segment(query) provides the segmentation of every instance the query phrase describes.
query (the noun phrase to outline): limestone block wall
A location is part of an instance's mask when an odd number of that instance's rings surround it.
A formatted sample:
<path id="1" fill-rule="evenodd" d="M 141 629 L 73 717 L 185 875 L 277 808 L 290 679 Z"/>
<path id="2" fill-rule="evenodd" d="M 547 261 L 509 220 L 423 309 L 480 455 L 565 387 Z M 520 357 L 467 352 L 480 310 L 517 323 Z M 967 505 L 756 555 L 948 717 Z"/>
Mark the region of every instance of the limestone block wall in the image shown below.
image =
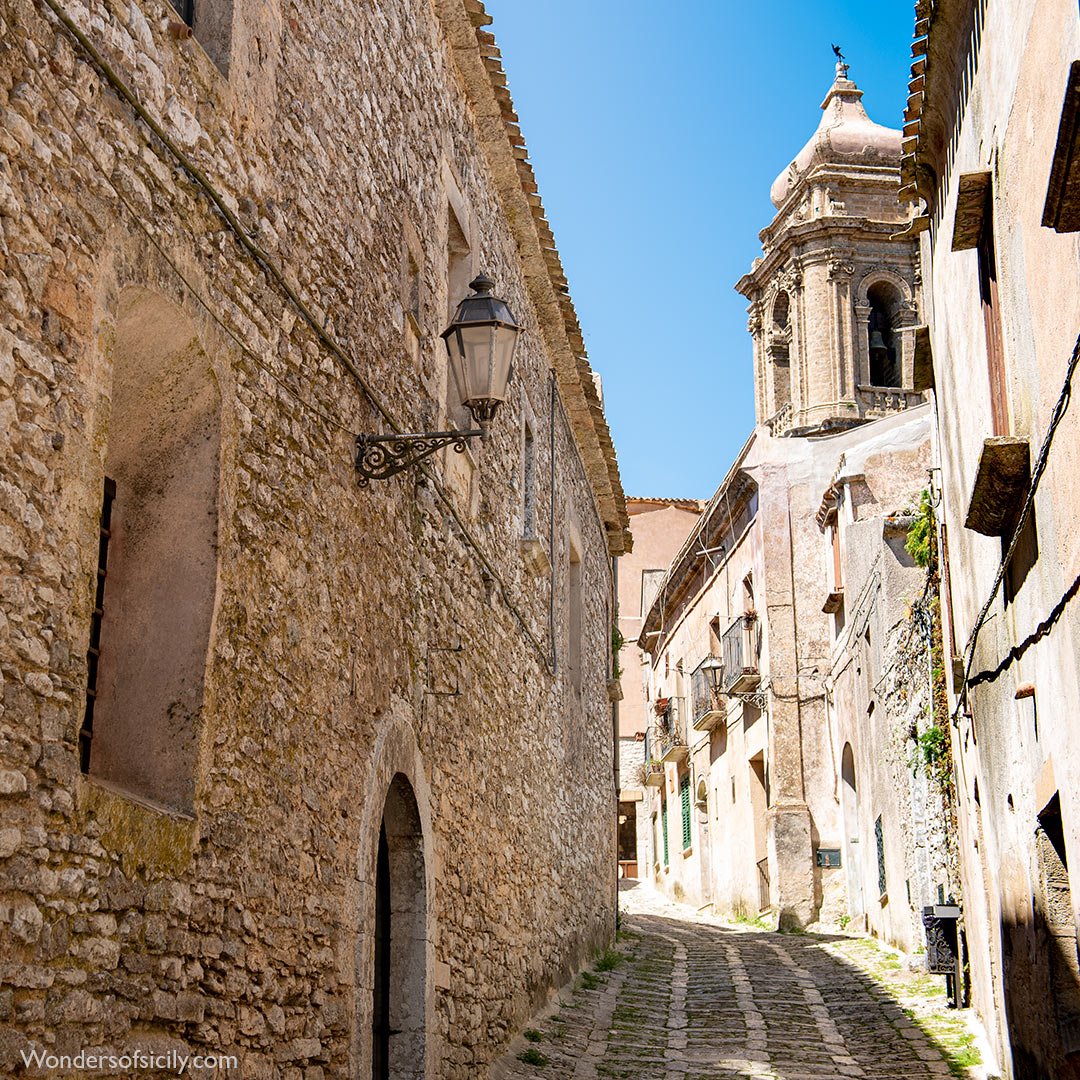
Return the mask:
<path id="1" fill-rule="evenodd" d="M 143 124 L 45 6 L 26 0 L 0 1 L 0 613 L 0 1072 L 12 1073 L 23 1050 L 145 1046 L 237 1055 L 241 1077 L 347 1076 L 370 1071 L 374 918 L 380 824 L 391 787 L 411 793 L 418 893 L 402 900 L 417 931 L 409 1011 L 427 1077 L 476 1078 L 507 1035 L 613 930 L 614 803 L 612 725 L 606 693 L 612 613 L 610 554 L 586 402 L 552 343 L 562 319 L 528 280 L 519 218 L 507 212 L 485 137 L 454 57 L 474 33 L 462 7 L 407 1 L 236 6 L 227 80 L 198 44 L 170 36 L 171 6 L 157 1 L 70 0 L 62 6 L 278 271 L 252 257 L 209 194 Z M 79 763 L 104 479 L 124 440 L 137 439 L 131 459 L 166 491 L 173 473 L 161 448 L 181 417 L 203 416 L 202 492 L 167 511 L 181 548 L 197 532 L 199 574 L 179 577 L 169 557 L 156 577 L 178 585 L 118 609 L 105 591 L 103 665 L 112 624 L 189 611 L 206 647 L 176 670 L 184 708 L 146 706 L 145 729 L 166 735 L 162 757 L 134 732 L 123 751 L 136 773 Z M 511 392 L 487 440 L 464 455 L 431 457 L 427 472 L 359 487 L 353 464 L 355 433 L 443 426 L 456 409 L 438 338 L 453 300 L 453 257 L 490 274 L 524 327 Z M 545 577 L 521 556 L 525 475 L 535 483 L 535 532 L 553 568 Z M 153 399 L 136 392 L 169 379 L 163 342 L 189 358 L 195 387 Z M 118 537 L 142 536 L 118 482 Z M 581 625 L 579 679 L 568 679 L 573 625 Z M 524 468 L 527 422 L 536 461 Z"/>

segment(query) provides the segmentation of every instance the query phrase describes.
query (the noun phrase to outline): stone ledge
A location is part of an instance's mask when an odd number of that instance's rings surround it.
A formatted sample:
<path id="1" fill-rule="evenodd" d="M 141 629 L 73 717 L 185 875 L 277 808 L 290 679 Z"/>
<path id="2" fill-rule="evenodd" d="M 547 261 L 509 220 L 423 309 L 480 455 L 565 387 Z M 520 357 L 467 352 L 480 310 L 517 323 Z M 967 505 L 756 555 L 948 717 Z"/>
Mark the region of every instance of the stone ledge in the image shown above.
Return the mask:
<path id="1" fill-rule="evenodd" d="M 965 527 L 988 536 L 1002 536 L 1010 527 L 1016 513 L 1030 485 L 1030 448 L 1027 438 L 1011 437 L 993 437 L 985 440 L 981 454 L 965 520 Z"/>

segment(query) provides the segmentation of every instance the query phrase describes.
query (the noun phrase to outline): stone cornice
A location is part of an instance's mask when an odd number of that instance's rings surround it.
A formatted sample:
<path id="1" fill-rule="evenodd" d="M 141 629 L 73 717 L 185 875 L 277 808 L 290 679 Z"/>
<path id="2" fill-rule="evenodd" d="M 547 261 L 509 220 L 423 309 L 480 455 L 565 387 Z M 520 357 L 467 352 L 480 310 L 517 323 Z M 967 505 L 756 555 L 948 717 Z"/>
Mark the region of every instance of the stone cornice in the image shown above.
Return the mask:
<path id="1" fill-rule="evenodd" d="M 703 550 L 711 546 L 709 538 L 730 528 L 744 505 L 756 489 L 756 481 L 741 468 L 757 436 L 756 428 L 741 449 L 724 480 L 710 500 L 659 584 L 652 604 L 643 622 L 641 634 L 637 643 L 644 651 L 657 652 L 660 641 L 650 647 L 646 638 L 666 624 L 666 612 L 680 600 L 690 577 L 696 574 L 705 556 Z"/>
<path id="2" fill-rule="evenodd" d="M 892 223 L 860 218 L 828 216 L 816 218 L 790 227 L 777 237 L 775 242 L 735 284 L 735 290 L 752 301 L 760 297 L 785 263 L 796 262 L 802 267 L 835 259 L 839 250 L 849 255 L 861 244 L 868 242 L 888 243 L 897 226 Z M 905 261 L 892 252 L 897 246 L 893 243 L 889 249 L 893 261 L 908 262 L 913 266 L 917 263 L 918 253 L 914 247 Z M 856 258 L 852 255 L 856 267 L 867 258 L 865 253 Z"/>
<path id="3" fill-rule="evenodd" d="M 481 29 L 492 21 L 480 0 L 434 0 L 475 117 L 478 137 L 490 166 L 520 253 L 526 283 L 556 374 L 557 380 L 604 527 L 611 555 L 628 553 L 632 540 L 616 454 L 563 269 L 545 214 L 493 35 Z"/>

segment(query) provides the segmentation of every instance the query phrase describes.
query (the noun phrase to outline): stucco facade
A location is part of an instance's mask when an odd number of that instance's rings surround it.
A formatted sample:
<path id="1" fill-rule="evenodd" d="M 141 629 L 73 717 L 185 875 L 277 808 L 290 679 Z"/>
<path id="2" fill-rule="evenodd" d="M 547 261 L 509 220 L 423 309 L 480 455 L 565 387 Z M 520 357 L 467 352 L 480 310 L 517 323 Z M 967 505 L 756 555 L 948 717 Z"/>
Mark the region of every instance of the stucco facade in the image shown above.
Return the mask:
<path id="1" fill-rule="evenodd" d="M 646 732 L 650 725 L 647 713 L 648 658 L 637 643 L 643 620 L 651 604 L 655 588 L 700 515 L 702 503 L 697 500 L 628 497 L 627 506 L 633 540 L 633 550 L 617 559 L 618 595 L 617 624 L 623 643 L 618 659 L 623 697 L 619 702 L 620 877 L 647 877 L 648 841 L 648 821 L 643 799 Z"/>
<path id="2" fill-rule="evenodd" d="M 1072 379 L 1080 317 L 1073 160 L 1080 22 L 1075 4 L 1010 0 L 1001 3 L 937 2 L 918 12 L 903 180 L 922 232 L 922 269 L 935 383 L 937 461 L 943 478 L 938 539 L 948 561 L 942 584 L 952 737 L 958 789 L 964 904 L 972 999 L 988 1028 L 1002 1075 L 1030 1080 L 1080 1076 L 1080 966 L 1077 959 L 1078 890 L 1070 887 L 1070 871 L 1080 861 L 1080 755 L 1076 588 L 1080 547 L 1076 530 L 1078 421 L 1062 392 Z"/>
<path id="3" fill-rule="evenodd" d="M 929 408 L 916 384 L 916 333 L 921 279 L 906 213 L 898 204 L 900 133 L 872 123 L 861 104 L 861 93 L 842 63 L 824 101 L 819 129 L 772 186 L 776 217 L 761 234 L 763 254 L 736 286 L 750 301 L 748 330 L 752 333 L 758 425 L 661 583 L 638 642 L 650 655 L 649 819 L 656 821 L 649 866 L 659 884 L 674 895 L 743 915 L 767 910 L 781 928 L 855 916 L 868 930 L 911 949 L 917 943 L 915 906 L 933 890 L 946 857 L 924 858 L 916 874 L 917 850 L 944 844 L 941 836 L 915 838 L 927 815 L 922 796 L 915 813 L 903 790 L 911 716 L 928 697 L 929 666 L 904 669 L 912 686 L 886 687 L 882 677 L 926 578 L 906 553 L 900 534 L 927 481 L 931 431 Z M 846 815 L 841 779 L 846 750 L 859 791 Z M 872 904 L 858 891 L 872 871 Z M 719 671 L 718 692 L 708 686 L 708 668 Z M 875 835 L 885 837 L 879 875 Z"/>
<path id="4" fill-rule="evenodd" d="M 0 551 L 4 564 L 0 625 L 0 1073 L 13 1074 L 27 1049 L 150 1048 L 237 1056 L 233 1077 L 480 1077 L 502 1042 L 614 930 L 615 754 L 610 687 L 614 557 L 628 548 L 628 522 L 607 425 L 482 5 L 474 0 L 199 5 L 192 39 L 167 3 L 0 1 Z M 356 435 L 468 426 L 439 336 L 477 271 L 487 272 L 523 327 L 509 393 L 485 438 L 383 482 L 357 483 Z"/>

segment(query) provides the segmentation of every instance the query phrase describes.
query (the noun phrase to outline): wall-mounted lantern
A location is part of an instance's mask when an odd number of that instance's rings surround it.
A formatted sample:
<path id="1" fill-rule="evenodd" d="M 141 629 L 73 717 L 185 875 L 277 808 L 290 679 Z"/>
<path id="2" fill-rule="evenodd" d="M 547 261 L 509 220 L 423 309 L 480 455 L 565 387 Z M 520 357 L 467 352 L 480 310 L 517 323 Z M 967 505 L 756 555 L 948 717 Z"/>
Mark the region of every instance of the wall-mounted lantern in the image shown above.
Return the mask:
<path id="1" fill-rule="evenodd" d="M 499 405 L 506 400 L 508 386 L 512 373 L 514 351 L 521 330 L 505 301 L 490 294 L 495 284 L 483 273 L 469 283 L 474 294 L 462 300 L 449 327 L 441 334 L 447 349 L 450 366 L 462 395 L 462 404 L 468 407 L 478 427 L 474 429 L 383 435 L 361 435 L 357 437 L 357 466 L 363 485 L 374 479 L 387 479 L 450 444 L 457 453 L 464 452 L 468 439 L 485 437 Z"/>
<path id="2" fill-rule="evenodd" d="M 719 657 L 710 654 L 699 666 L 698 670 L 702 672 L 705 678 L 708 689 L 714 701 L 718 699 L 722 689 L 723 663 Z"/>

